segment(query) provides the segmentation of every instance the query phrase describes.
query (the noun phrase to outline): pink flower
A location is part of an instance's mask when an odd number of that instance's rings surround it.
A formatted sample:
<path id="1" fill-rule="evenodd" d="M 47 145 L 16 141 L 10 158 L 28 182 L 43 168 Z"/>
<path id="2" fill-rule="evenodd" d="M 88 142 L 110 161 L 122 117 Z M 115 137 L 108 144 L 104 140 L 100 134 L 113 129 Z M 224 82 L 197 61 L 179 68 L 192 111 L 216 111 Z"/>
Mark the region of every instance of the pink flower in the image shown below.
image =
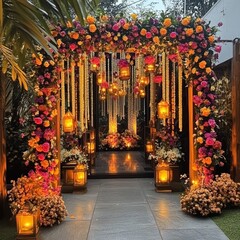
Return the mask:
<path id="1" fill-rule="evenodd" d="M 177 62 L 178 59 L 177 54 L 171 54 L 167 57 L 173 62 Z"/>
<path id="2" fill-rule="evenodd" d="M 208 84 L 206 81 L 202 81 L 201 84 L 201 86 L 205 88 L 206 86 L 207 88 Z"/>
<path id="3" fill-rule="evenodd" d="M 224 24 L 221 22 L 220 22 L 218 23 L 218 27 L 220 27 Z"/>
<path id="4" fill-rule="evenodd" d="M 155 57 L 151 56 L 146 56 L 144 59 L 145 64 L 151 64 L 155 63 Z"/>
<path id="5" fill-rule="evenodd" d="M 210 119 L 209 118 L 208 123 L 211 128 L 215 128 L 216 124 L 215 120 L 214 119 Z"/>
<path id="6" fill-rule="evenodd" d="M 128 61 L 125 59 L 120 59 L 118 63 L 118 65 L 120 68 L 124 67 L 128 67 L 129 65 Z"/>
<path id="7" fill-rule="evenodd" d="M 193 101 L 195 105 L 200 106 L 200 105 L 203 101 L 199 96 L 195 95 L 193 97 Z"/>
<path id="8" fill-rule="evenodd" d="M 41 153 L 37 155 L 38 159 L 41 161 L 45 160 L 45 154 Z"/>
<path id="9" fill-rule="evenodd" d="M 112 29 L 117 32 L 118 30 L 119 32 L 120 27 L 119 23 L 117 23 L 113 25 Z"/>
<path id="10" fill-rule="evenodd" d="M 215 141 L 213 138 L 209 137 L 206 139 L 206 145 L 209 146 L 213 146 Z"/>
<path id="11" fill-rule="evenodd" d="M 146 34 L 146 38 L 149 39 L 153 36 L 152 35 L 151 32 L 147 32 Z"/>
<path id="12" fill-rule="evenodd" d="M 218 45 L 216 46 L 215 46 L 214 50 L 216 51 L 214 52 L 220 53 L 221 51 L 221 47 L 222 46 Z"/>
<path id="13" fill-rule="evenodd" d="M 92 58 L 91 58 L 90 62 L 93 64 L 100 65 L 100 58 L 98 57 L 94 57 Z"/>
<path id="14" fill-rule="evenodd" d="M 35 124 L 39 125 L 42 124 L 42 119 L 39 117 L 35 117 L 34 120 Z"/>
<path id="15" fill-rule="evenodd" d="M 122 18 L 122 19 L 119 20 L 119 23 L 122 27 L 124 24 L 125 26 L 126 20 Z"/>
<path id="16" fill-rule="evenodd" d="M 42 144 L 42 150 L 43 152 L 48 153 L 50 149 L 50 144 L 47 142 L 46 142 Z"/>
<path id="17" fill-rule="evenodd" d="M 102 88 L 106 88 L 106 90 L 109 86 L 108 82 L 104 81 L 106 82 L 102 82 L 101 85 Z"/>
<path id="18" fill-rule="evenodd" d="M 170 38 L 176 38 L 177 34 L 176 32 L 171 32 L 170 34 Z"/>
<path id="19" fill-rule="evenodd" d="M 77 45 L 75 43 L 71 43 L 69 46 L 69 47 L 73 52 L 77 47 Z"/>
<path id="20" fill-rule="evenodd" d="M 138 86 L 136 86 L 136 88 L 135 86 L 133 90 L 134 94 L 138 95 L 136 94 L 139 94 L 139 90 L 140 91 Z"/>
<path id="21" fill-rule="evenodd" d="M 220 141 L 216 140 L 213 146 L 214 149 L 221 149 L 222 147 L 222 143 Z"/>
<path id="22" fill-rule="evenodd" d="M 161 83 L 162 81 L 162 76 L 160 75 L 156 75 L 156 77 L 155 75 L 153 79 L 154 83 Z"/>

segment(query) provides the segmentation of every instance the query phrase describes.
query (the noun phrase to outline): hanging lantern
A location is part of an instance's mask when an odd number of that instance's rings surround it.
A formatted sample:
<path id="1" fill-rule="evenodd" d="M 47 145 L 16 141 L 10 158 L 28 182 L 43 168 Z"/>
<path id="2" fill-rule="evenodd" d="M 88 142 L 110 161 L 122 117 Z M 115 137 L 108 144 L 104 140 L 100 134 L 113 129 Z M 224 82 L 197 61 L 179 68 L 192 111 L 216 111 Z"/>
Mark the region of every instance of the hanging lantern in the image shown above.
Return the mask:
<path id="1" fill-rule="evenodd" d="M 90 154 L 94 154 L 95 152 L 95 143 L 92 139 L 91 141 L 87 143 L 87 153 Z"/>
<path id="2" fill-rule="evenodd" d="M 147 153 L 152 153 L 154 150 L 154 146 L 152 142 L 153 141 L 147 141 L 145 146 L 146 152 Z"/>
<path id="3" fill-rule="evenodd" d="M 168 163 L 162 162 L 160 164 L 159 162 L 155 168 L 155 184 L 156 190 L 157 192 L 166 191 L 171 191 L 171 188 L 170 183 L 172 179 L 172 174 L 171 169 Z"/>
<path id="4" fill-rule="evenodd" d="M 77 190 L 82 190 L 86 189 L 87 179 L 87 166 L 84 164 L 79 164 L 75 167 L 74 172 L 74 189 Z"/>
<path id="5" fill-rule="evenodd" d="M 142 98 L 144 98 L 146 94 L 144 89 L 139 89 L 139 96 Z"/>
<path id="6" fill-rule="evenodd" d="M 154 56 L 146 56 L 144 59 L 145 66 L 145 70 L 148 72 L 150 72 L 150 73 L 155 71 L 155 60 L 156 60 Z"/>
<path id="7" fill-rule="evenodd" d="M 24 209 L 19 211 L 16 216 L 17 234 L 17 239 L 36 239 L 39 229 L 40 223 L 39 225 L 40 218 L 40 214 L 39 210 L 33 211 L 35 212 L 30 211 L 29 207 L 25 207 Z"/>
<path id="8" fill-rule="evenodd" d="M 64 115 L 63 120 L 63 130 L 65 133 L 69 132 L 73 132 L 75 129 L 75 124 L 74 117 L 70 111 L 66 111 L 68 112 Z"/>
<path id="9" fill-rule="evenodd" d="M 139 80 L 140 85 L 145 86 L 147 86 L 149 83 L 149 78 L 147 76 L 144 76 L 140 77 L 140 82 Z"/>
<path id="10" fill-rule="evenodd" d="M 100 58 L 98 57 L 94 57 L 90 59 L 90 70 L 93 72 L 97 72 L 99 70 L 100 62 Z"/>
<path id="11" fill-rule="evenodd" d="M 157 109 L 158 113 L 158 118 L 160 119 L 164 119 L 169 117 L 169 105 L 166 101 L 162 100 L 158 103 Z"/>
<path id="12" fill-rule="evenodd" d="M 145 67 L 146 71 L 149 72 L 154 72 L 155 68 L 155 64 L 146 64 Z"/>
<path id="13" fill-rule="evenodd" d="M 124 66 L 126 67 L 120 67 L 119 70 L 119 79 L 123 81 L 126 81 L 130 79 L 130 67 L 128 66 Z"/>

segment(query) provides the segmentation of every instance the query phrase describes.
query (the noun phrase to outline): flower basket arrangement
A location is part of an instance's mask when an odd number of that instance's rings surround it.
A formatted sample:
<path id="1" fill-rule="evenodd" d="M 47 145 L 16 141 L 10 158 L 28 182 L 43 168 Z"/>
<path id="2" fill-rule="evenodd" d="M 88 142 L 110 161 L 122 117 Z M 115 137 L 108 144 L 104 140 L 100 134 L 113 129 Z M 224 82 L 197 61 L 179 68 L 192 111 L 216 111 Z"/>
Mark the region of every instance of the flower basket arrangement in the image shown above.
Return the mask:
<path id="1" fill-rule="evenodd" d="M 181 206 L 182 210 L 190 214 L 194 215 L 207 216 L 213 214 L 220 214 L 223 208 L 230 207 L 240 207 L 240 184 L 235 182 L 231 179 L 229 174 L 224 173 L 220 176 L 216 176 L 216 179 L 211 181 L 208 185 L 203 185 L 197 186 L 193 185 L 184 192 L 181 197 Z"/>
<path id="2" fill-rule="evenodd" d="M 107 150 L 108 149 L 118 149 L 122 150 L 126 149 L 126 150 L 138 148 L 140 146 L 139 143 L 141 139 L 142 138 L 138 135 L 128 130 L 126 130 L 122 133 L 116 133 L 108 134 L 101 142 L 100 148 L 103 149 Z"/>
<path id="3" fill-rule="evenodd" d="M 67 215 L 67 211 L 63 200 L 61 196 L 59 196 L 61 190 L 51 185 L 51 180 L 47 175 L 44 177 L 32 171 L 27 175 L 17 179 L 17 181 L 12 181 L 13 188 L 8 191 L 8 197 L 10 204 L 10 208 L 13 215 L 16 215 L 20 210 L 24 210 L 25 206 L 28 205 L 31 211 L 38 209 L 40 209 L 40 225 L 45 226 L 52 226 L 55 224 L 60 224 Z"/>

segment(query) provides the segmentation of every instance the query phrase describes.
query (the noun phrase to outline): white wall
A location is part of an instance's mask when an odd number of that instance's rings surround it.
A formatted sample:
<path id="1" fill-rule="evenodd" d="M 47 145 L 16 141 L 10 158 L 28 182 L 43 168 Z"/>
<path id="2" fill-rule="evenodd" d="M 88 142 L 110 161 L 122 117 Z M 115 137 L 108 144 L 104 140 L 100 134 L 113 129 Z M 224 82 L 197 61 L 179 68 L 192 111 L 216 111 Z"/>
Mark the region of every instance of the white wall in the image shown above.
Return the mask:
<path id="1" fill-rule="evenodd" d="M 208 21 L 211 21 L 211 26 L 217 26 L 219 22 L 223 22 L 223 26 L 220 27 L 218 33 L 217 31 L 217 36 L 220 36 L 222 40 L 232 40 L 236 38 L 240 38 L 240 0 L 219 0 L 208 12 L 203 18 Z M 222 63 L 231 58 L 232 58 L 233 52 L 233 44 L 231 43 L 221 43 L 222 47 L 222 51 L 219 55 L 219 59 L 217 63 L 218 64 Z"/>

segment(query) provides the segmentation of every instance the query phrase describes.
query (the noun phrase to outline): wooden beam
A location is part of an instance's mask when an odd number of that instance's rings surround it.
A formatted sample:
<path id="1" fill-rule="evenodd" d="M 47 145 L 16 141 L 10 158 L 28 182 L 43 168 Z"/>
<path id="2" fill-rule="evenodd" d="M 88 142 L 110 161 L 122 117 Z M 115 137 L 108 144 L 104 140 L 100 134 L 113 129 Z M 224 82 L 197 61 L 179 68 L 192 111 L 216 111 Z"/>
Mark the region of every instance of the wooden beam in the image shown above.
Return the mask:
<path id="1" fill-rule="evenodd" d="M 231 79 L 232 85 L 232 118 L 233 122 L 232 131 L 232 144 L 231 148 L 233 157 L 231 167 L 231 176 L 235 182 L 240 182 L 240 106 L 240 53 L 240 39 L 235 39 L 233 43 L 233 49 L 232 70 L 232 75 Z"/>

